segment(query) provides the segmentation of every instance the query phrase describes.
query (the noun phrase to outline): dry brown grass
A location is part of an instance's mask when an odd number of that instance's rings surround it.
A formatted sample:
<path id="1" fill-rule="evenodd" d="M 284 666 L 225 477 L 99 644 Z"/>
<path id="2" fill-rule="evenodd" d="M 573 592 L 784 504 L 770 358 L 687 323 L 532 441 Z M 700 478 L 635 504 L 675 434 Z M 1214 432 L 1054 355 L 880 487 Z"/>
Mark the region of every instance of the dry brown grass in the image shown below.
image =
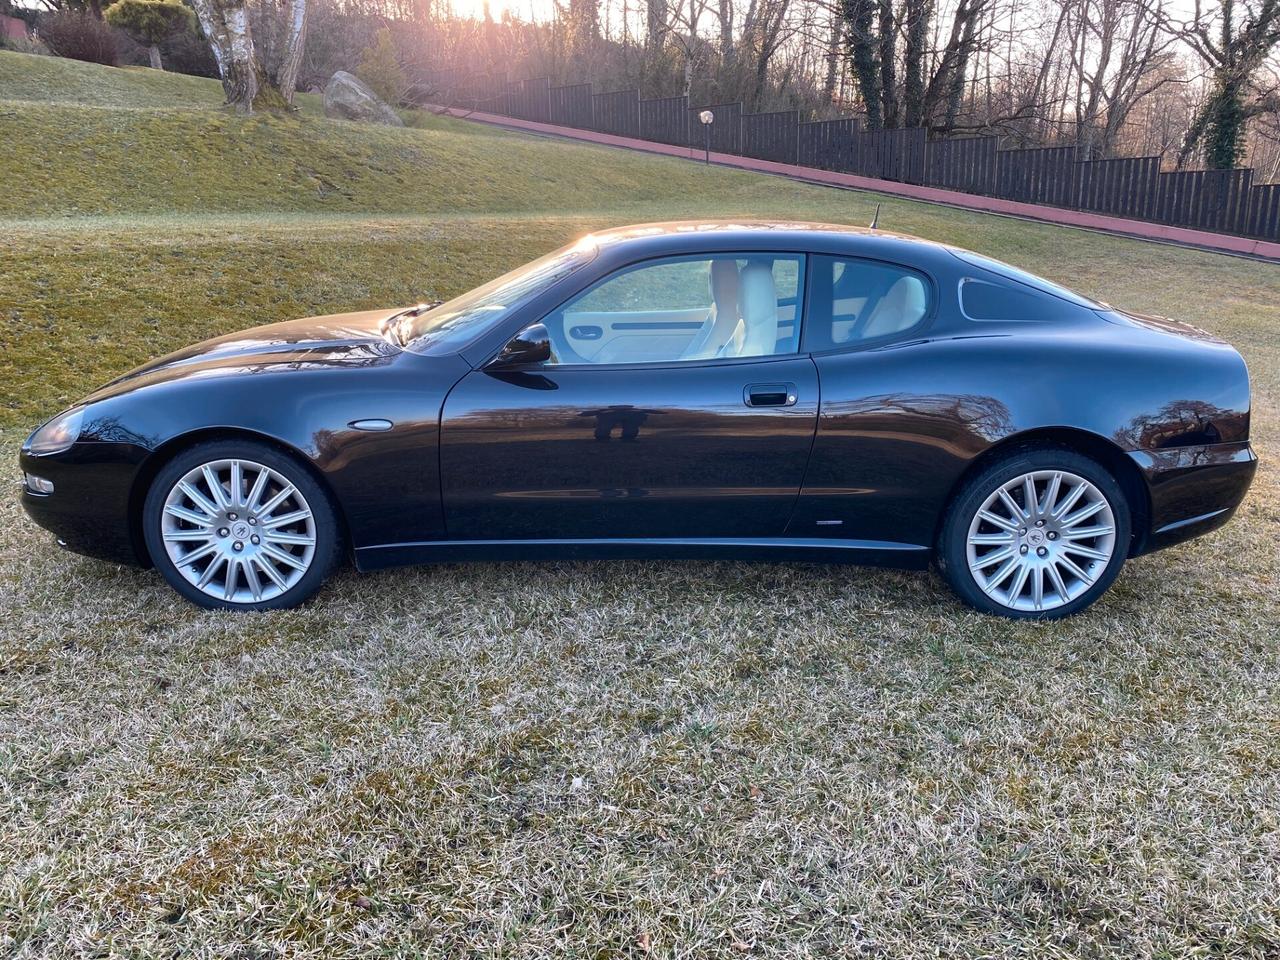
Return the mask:
<path id="1" fill-rule="evenodd" d="M 705 564 L 460 565 L 340 577 L 304 610 L 247 617 L 199 611 L 178 601 L 157 575 L 65 555 L 22 516 L 11 485 L 0 502 L 0 955 L 20 957 L 741 956 L 1271 957 L 1280 954 L 1280 295 L 1280 268 L 911 204 L 886 202 L 882 223 L 996 254 L 1131 307 L 1181 314 L 1234 340 L 1252 365 L 1261 471 L 1240 516 L 1220 534 L 1130 564 L 1110 594 L 1090 612 L 1060 625 L 1013 624 L 963 609 L 934 576 L 824 566 Z M 294 314 L 450 293 L 595 224 L 713 212 L 865 220 L 875 198 L 760 181 L 721 198 L 714 170 L 696 204 L 679 195 L 638 210 L 419 219 L 222 216 L 8 223 L 0 232 L 4 455 L 11 457 L 31 421 L 130 364 L 195 337 Z M 524 141 L 487 135 L 502 150 Z"/>

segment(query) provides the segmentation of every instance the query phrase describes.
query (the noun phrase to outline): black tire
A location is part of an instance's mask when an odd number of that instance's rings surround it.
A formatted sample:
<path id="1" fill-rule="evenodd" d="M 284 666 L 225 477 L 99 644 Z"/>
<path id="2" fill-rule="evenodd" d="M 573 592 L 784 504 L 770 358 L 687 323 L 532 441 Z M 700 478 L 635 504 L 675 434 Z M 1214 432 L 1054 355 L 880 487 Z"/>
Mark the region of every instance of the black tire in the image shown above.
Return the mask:
<path id="1" fill-rule="evenodd" d="M 231 609 L 239 611 L 286 609 L 298 606 L 316 593 L 340 560 L 342 548 L 341 534 L 334 506 L 328 494 L 307 468 L 294 457 L 268 444 L 247 440 L 220 440 L 198 444 L 179 453 L 161 469 L 153 481 L 144 502 L 142 519 L 144 539 L 154 565 L 177 592 L 196 605 L 210 609 Z M 162 527 L 166 498 L 182 478 L 202 465 L 222 460 L 246 461 L 270 468 L 296 487 L 310 511 L 314 537 L 314 549 L 310 557 L 310 564 L 298 579 L 271 597 L 256 602 L 227 600 L 208 594 L 182 574 L 166 549 Z"/>
<path id="2" fill-rule="evenodd" d="M 1009 618 L 1049 620 L 1070 616 L 1092 605 L 1114 582 L 1128 554 L 1131 536 L 1131 513 L 1124 493 L 1112 473 L 1092 459 L 1070 449 L 1045 447 L 1016 450 L 992 463 L 967 481 L 950 503 L 941 529 L 935 557 L 940 572 L 962 601 L 980 611 Z M 970 569 L 968 552 L 970 527 L 987 498 L 1006 483 L 1036 471 L 1060 471 L 1076 475 L 1092 484 L 1106 501 L 1114 521 L 1114 541 L 1110 558 L 1099 571 L 1100 558 L 1089 571 L 1092 582 L 1076 596 L 1069 587 L 1065 594 L 1072 599 L 1049 609 L 1035 610 L 1017 609 L 986 593 Z M 1023 536 L 1015 531 L 1008 535 L 1015 539 L 1011 549 L 1022 550 Z M 1059 603 L 1062 595 L 1055 589 L 1055 603 Z M 1077 588 L 1084 586 L 1084 581 L 1073 581 Z M 1070 539 L 1063 533 L 1061 545 Z"/>

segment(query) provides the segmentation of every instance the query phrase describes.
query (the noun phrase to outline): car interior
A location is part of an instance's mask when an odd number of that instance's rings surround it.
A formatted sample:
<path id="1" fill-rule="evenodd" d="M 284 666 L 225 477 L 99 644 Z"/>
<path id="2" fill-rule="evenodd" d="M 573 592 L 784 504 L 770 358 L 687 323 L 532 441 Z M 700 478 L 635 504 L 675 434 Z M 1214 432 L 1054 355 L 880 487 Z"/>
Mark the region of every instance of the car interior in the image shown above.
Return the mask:
<path id="1" fill-rule="evenodd" d="M 625 269 L 573 299 L 544 320 L 554 346 L 551 364 L 602 364 L 681 361 L 790 354 L 799 351 L 798 313 L 805 266 L 803 256 L 792 254 L 753 254 L 696 259 L 678 258 Z M 924 318 L 929 303 L 924 278 L 910 271 L 884 264 L 816 256 L 808 258 L 814 273 L 810 286 L 810 349 L 832 349 L 854 341 L 876 339 L 909 330 Z"/>
<path id="2" fill-rule="evenodd" d="M 812 350 L 834 349 L 858 341 L 875 339 L 905 332 L 920 322 L 928 311 L 928 295 L 925 281 L 920 275 L 892 265 L 865 261 L 842 260 L 830 257 L 814 257 L 812 262 L 811 301 L 809 308 L 810 328 L 806 346 Z"/>

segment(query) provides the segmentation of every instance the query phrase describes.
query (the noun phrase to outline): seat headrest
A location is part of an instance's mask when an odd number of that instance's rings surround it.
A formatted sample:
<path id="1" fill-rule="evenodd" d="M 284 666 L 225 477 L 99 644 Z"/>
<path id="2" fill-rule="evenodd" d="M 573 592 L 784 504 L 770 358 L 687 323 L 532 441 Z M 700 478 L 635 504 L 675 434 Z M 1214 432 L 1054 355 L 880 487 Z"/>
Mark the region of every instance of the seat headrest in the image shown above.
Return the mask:
<path id="1" fill-rule="evenodd" d="M 862 336 L 867 339 L 903 331 L 913 326 L 923 317 L 927 307 L 927 300 L 923 284 L 918 278 L 909 275 L 900 277 L 890 288 L 872 312 Z"/>
<path id="2" fill-rule="evenodd" d="M 713 301 L 720 310 L 728 309 L 735 312 L 739 295 L 739 273 L 736 263 L 731 259 L 716 259 L 711 262 L 710 277 L 710 288 Z"/>
<path id="3" fill-rule="evenodd" d="M 778 325 L 777 294 L 771 267 L 762 263 L 754 262 L 746 265 L 740 272 L 741 313 L 745 329 L 745 338 L 741 356 L 760 356 L 773 354 L 776 348 Z"/>

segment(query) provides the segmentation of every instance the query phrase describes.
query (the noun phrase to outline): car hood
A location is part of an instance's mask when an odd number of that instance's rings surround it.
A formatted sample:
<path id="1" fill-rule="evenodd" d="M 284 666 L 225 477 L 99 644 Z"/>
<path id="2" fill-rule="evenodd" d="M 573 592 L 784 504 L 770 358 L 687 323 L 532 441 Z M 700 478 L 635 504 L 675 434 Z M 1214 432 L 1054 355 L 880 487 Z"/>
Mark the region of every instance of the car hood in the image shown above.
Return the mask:
<path id="1" fill-rule="evenodd" d="M 212 375 L 286 365 L 295 368 L 359 365 L 368 366 L 387 360 L 400 352 L 400 348 L 383 334 L 384 321 L 398 311 L 383 309 L 305 318 L 255 327 L 197 343 L 148 362 L 113 380 L 86 399 L 91 401 L 148 383 L 191 376 Z"/>

